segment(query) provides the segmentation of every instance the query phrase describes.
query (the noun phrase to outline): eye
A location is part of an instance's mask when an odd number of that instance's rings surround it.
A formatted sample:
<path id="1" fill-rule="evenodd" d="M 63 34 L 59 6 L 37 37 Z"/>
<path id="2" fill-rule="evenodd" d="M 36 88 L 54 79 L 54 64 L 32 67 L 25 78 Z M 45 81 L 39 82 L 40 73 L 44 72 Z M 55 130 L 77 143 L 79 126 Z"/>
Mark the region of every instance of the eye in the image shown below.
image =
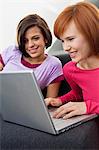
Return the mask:
<path id="1" fill-rule="evenodd" d="M 71 41 L 75 38 L 70 38 L 67 40 Z"/>
<path id="2" fill-rule="evenodd" d="M 62 43 L 64 43 L 64 40 L 61 40 Z"/>
<path id="3" fill-rule="evenodd" d="M 39 40 L 41 38 L 39 37 L 33 37 L 33 40 Z"/>

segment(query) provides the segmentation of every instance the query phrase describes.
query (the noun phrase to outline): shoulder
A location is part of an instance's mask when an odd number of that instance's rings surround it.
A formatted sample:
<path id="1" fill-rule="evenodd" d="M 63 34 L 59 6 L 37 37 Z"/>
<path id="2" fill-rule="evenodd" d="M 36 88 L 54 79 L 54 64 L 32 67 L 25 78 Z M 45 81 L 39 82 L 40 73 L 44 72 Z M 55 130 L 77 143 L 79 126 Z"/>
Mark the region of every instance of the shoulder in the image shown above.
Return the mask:
<path id="1" fill-rule="evenodd" d="M 46 69 L 49 73 L 49 69 L 51 74 L 52 73 L 55 72 L 53 73 L 57 72 L 57 74 L 61 74 L 59 73 L 63 74 L 61 61 L 56 57 L 54 56 L 50 56 L 48 55 L 44 63 L 43 64 L 43 68 L 47 68 Z"/>
<path id="2" fill-rule="evenodd" d="M 61 62 L 57 57 L 48 55 L 48 61 L 52 63 L 50 64 L 57 65 L 62 65 Z"/>
<path id="3" fill-rule="evenodd" d="M 11 54 L 16 52 L 19 51 L 17 46 L 15 45 L 11 45 L 9 46 L 1 51 L 3 52 L 1 53 L 6 53 L 9 54 L 7 53 Z"/>
<path id="4" fill-rule="evenodd" d="M 69 61 L 69 62 L 65 64 L 63 68 L 74 67 L 76 63 L 72 61 Z"/>
<path id="5" fill-rule="evenodd" d="M 72 61 L 70 61 L 64 65 L 63 70 L 64 71 L 71 71 L 69 70 L 73 71 L 75 69 L 76 63 Z"/>
<path id="6" fill-rule="evenodd" d="M 22 55 L 17 46 L 13 45 L 10 45 L 10 46 L 1 51 L 1 56 L 4 63 L 5 65 L 9 60 L 14 59 L 17 57 L 20 58 L 18 57 Z"/>

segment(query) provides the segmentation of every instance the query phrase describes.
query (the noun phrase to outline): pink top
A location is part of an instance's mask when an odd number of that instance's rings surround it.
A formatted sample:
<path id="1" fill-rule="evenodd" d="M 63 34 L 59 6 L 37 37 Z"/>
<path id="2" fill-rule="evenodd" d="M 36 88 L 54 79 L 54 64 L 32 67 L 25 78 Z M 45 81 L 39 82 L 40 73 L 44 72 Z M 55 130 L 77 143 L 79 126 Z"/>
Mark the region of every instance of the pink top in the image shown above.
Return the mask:
<path id="1" fill-rule="evenodd" d="M 72 90 L 66 94 L 58 98 L 60 98 L 63 104 L 64 103 L 70 101 L 83 101 L 84 99 L 84 103 L 85 101 L 87 108 L 87 112 L 85 113 L 89 114 L 91 113 L 95 113 L 99 114 L 99 68 L 89 70 L 85 70 L 78 68 L 74 62 L 70 61 L 69 63 L 65 64 L 65 67 L 64 65 L 63 70 L 64 76 L 67 81 L 70 85 Z"/>

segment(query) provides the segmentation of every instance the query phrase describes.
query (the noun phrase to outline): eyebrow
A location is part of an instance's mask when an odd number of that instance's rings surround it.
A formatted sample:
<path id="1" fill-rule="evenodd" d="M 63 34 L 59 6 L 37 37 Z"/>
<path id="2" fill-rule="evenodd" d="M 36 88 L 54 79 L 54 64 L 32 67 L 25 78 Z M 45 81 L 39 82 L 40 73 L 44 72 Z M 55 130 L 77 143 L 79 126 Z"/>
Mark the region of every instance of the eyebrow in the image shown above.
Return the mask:
<path id="1" fill-rule="evenodd" d="M 41 35 L 35 35 L 30 38 L 34 38 L 39 36 Z M 28 39 L 26 36 L 25 39 Z"/>
<path id="2" fill-rule="evenodd" d="M 67 39 L 74 38 L 76 36 L 72 35 L 74 36 L 70 35 L 72 36 L 68 36 L 64 38 Z"/>
<path id="3" fill-rule="evenodd" d="M 71 38 L 74 38 L 76 36 L 68 36 L 63 39 L 67 40 Z M 60 40 L 63 41 L 62 37 Z"/>

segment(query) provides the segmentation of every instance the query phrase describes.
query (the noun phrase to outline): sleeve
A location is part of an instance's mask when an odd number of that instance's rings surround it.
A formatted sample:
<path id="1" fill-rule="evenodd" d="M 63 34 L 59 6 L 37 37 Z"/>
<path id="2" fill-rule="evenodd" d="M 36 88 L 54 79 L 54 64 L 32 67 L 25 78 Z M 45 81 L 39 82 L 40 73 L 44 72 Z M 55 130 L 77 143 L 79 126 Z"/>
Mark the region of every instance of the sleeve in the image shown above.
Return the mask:
<path id="1" fill-rule="evenodd" d="M 64 103 L 70 101 L 82 101 L 83 97 L 82 95 L 82 91 L 78 85 L 74 82 L 73 75 L 74 74 L 70 73 L 69 66 L 65 65 L 63 68 L 63 73 L 66 80 L 69 84 L 71 88 L 71 91 L 62 96 L 58 97 L 61 99 L 62 103 Z"/>
<path id="2" fill-rule="evenodd" d="M 0 63 L 4 66 L 5 66 L 4 62 L 0 53 Z"/>
<path id="3" fill-rule="evenodd" d="M 92 100 L 89 100 L 85 101 L 87 109 L 87 112 L 85 113 L 90 114 L 94 113 L 99 114 L 99 102 L 93 102 Z"/>
<path id="4" fill-rule="evenodd" d="M 56 59 L 52 62 L 54 63 L 51 63 L 50 70 L 48 78 L 48 84 L 49 84 L 59 77 L 62 76 L 63 76 L 63 75 L 62 65 L 59 59 L 58 58 L 54 58 Z"/>
<path id="5" fill-rule="evenodd" d="M 2 51 L 0 55 L 1 59 L 0 60 L 2 64 L 3 62 L 4 67 L 10 59 L 13 58 L 14 54 L 14 52 L 15 46 L 11 46 L 13 45 L 10 46 Z"/>
<path id="6" fill-rule="evenodd" d="M 63 80 L 64 80 L 64 76 L 62 75 L 54 79 L 51 83 L 55 83 L 60 82 Z"/>
<path id="7" fill-rule="evenodd" d="M 64 95 L 59 97 L 61 99 L 62 103 L 69 102 L 67 101 L 72 101 L 76 100 L 76 98 L 75 94 L 73 90 L 71 90 L 71 91 Z"/>

